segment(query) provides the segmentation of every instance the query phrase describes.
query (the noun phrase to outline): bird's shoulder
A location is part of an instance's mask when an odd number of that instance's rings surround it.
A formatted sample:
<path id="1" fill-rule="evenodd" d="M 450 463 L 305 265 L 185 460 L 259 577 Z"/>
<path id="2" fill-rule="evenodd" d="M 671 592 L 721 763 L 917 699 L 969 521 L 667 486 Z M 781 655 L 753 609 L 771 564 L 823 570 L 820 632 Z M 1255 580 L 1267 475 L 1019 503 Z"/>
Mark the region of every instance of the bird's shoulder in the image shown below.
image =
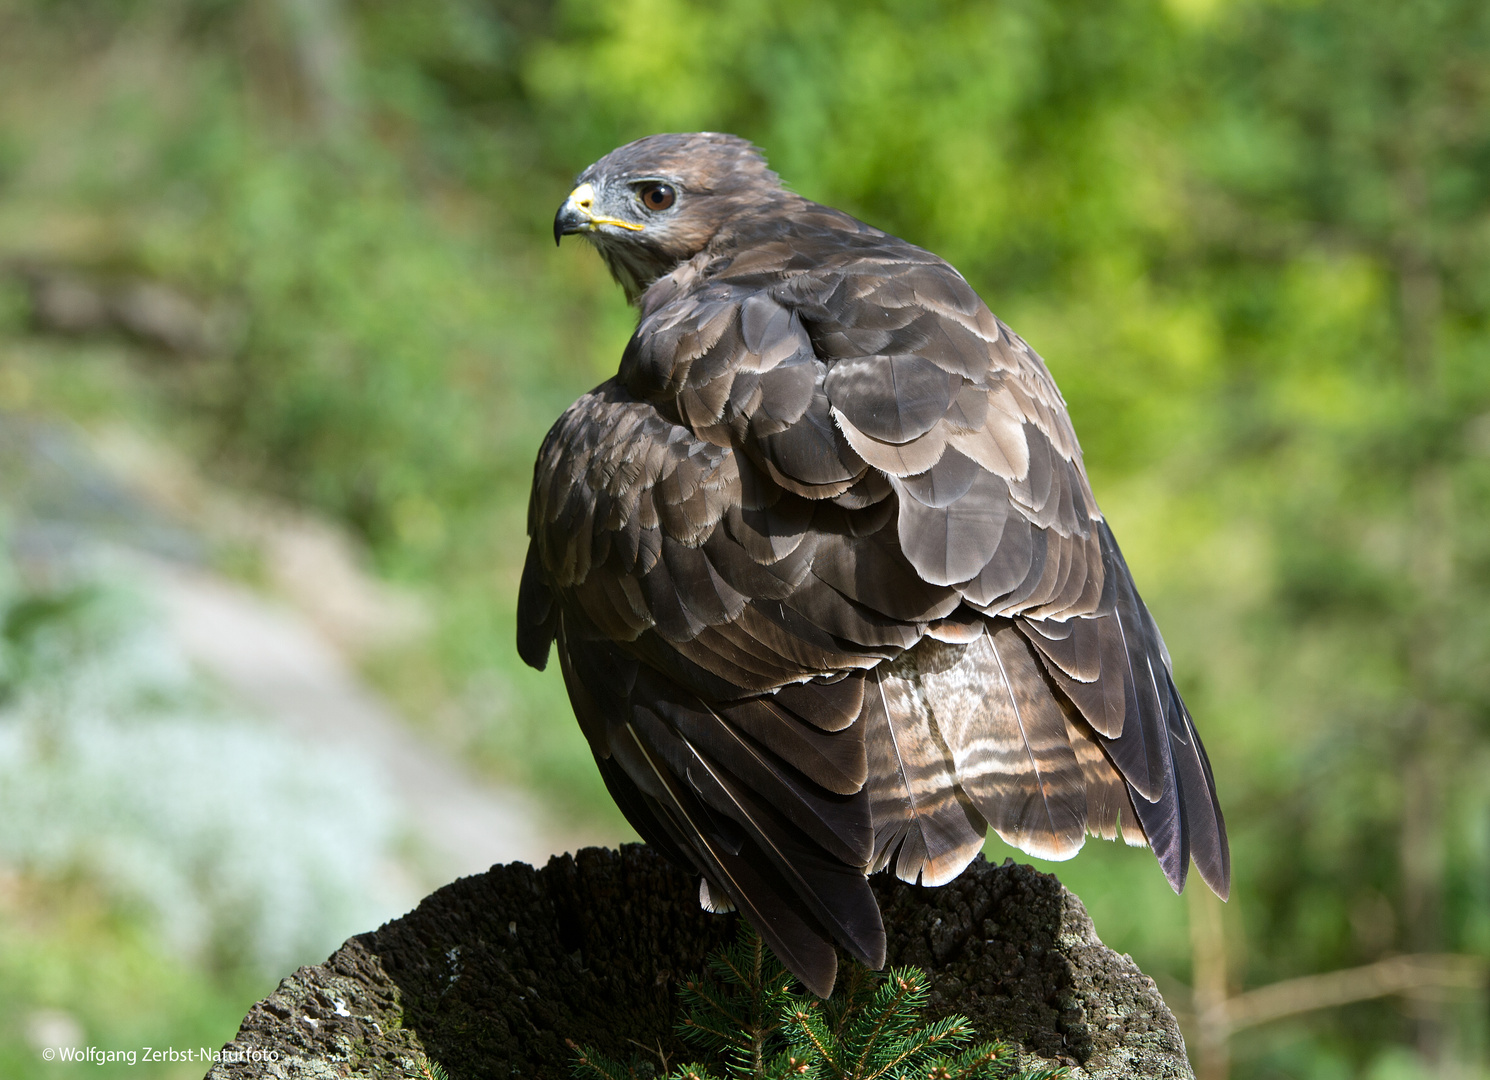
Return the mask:
<path id="1" fill-rule="evenodd" d="M 1043 459 L 1052 456 L 1072 470 L 1070 496 L 1090 518 L 1098 517 L 1064 399 L 1039 354 L 997 317 L 957 270 L 938 256 L 833 209 L 802 201 L 797 211 L 749 222 L 654 285 L 642 301 L 641 319 L 623 357 L 619 378 L 632 392 L 707 441 L 747 451 L 785 488 L 812 497 L 838 497 L 864 477 L 866 466 L 888 477 L 925 474 L 951 453 L 945 472 L 968 460 L 1018 486 L 1043 478 Z M 796 470 L 776 459 L 787 444 L 795 448 Z M 1022 501 L 1033 509 L 1040 497 L 1033 492 Z"/>
<path id="2" fill-rule="evenodd" d="M 529 533 L 544 546 L 544 562 L 554 583 L 562 587 L 584 580 L 590 568 L 583 541 L 600 534 L 614 537 L 619 570 L 635 575 L 645 574 L 659 556 L 659 530 L 681 543 L 694 544 L 711 529 L 738 494 L 739 479 L 731 449 L 702 441 L 613 378 L 576 400 L 551 428 L 538 453 L 529 505 Z"/>
<path id="3" fill-rule="evenodd" d="M 981 410 L 978 394 L 986 391 L 1005 414 L 1037 426 L 1065 459 L 1079 461 L 1080 449 L 1060 391 L 1040 356 L 995 314 L 961 274 L 941 257 L 829 207 L 799 199 L 783 211 L 739 224 L 715 244 L 655 283 L 641 299 L 639 324 L 624 354 L 619 377 L 633 392 L 668 409 L 674 402 L 696 406 L 673 414 L 717 436 L 713 423 L 696 424 L 698 396 L 718 396 L 720 373 L 772 371 L 809 348 L 825 380 L 831 374 L 845 403 L 867 426 L 853 425 L 869 438 L 898 445 L 918 421 L 902 412 L 932 413 L 946 390 L 956 400 L 959 380 L 976 388 L 962 400 Z M 858 397 L 866 380 L 894 384 L 899 405 L 887 410 L 882 393 Z M 800 381 L 804 372 L 775 377 Z"/>

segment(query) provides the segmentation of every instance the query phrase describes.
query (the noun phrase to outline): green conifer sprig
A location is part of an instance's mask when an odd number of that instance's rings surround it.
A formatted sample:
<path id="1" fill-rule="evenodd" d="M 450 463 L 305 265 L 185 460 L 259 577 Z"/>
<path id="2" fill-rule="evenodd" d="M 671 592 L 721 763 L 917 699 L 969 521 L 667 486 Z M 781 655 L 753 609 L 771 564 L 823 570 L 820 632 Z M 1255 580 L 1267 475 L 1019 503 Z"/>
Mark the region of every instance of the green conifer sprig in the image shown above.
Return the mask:
<path id="1" fill-rule="evenodd" d="M 956 1015 L 921 1023 L 930 996 L 927 975 L 915 967 L 896 968 L 882 974 L 851 963 L 833 996 L 827 1002 L 796 992 L 793 980 L 747 924 L 735 942 L 709 955 L 707 974 L 683 980 L 678 992 L 685 1015 L 676 1028 L 685 1041 L 714 1058 L 709 1064 L 689 1063 L 665 1073 L 661 1080 L 1056 1080 L 1067 1075 L 1065 1068 L 1019 1071 L 1017 1047 L 1003 1040 L 973 1044 L 977 1034 L 966 1017 Z M 651 1063 L 635 1057 L 626 1065 L 570 1042 L 577 1055 L 572 1067 L 577 1080 L 652 1080 L 659 1072 Z"/>
<path id="2" fill-rule="evenodd" d="M 415 1075 L 418 1080 L 449 1080 L 446 1070 L 437 1062 L 420 1053 L 414 1063 Z"/>
<path id="3" fill-rule="evenodd" d="M 756 933 L 741 933 L 735 942 L 708 955 L 707 965 L 714 978 L 694 977 L 684 980 L 677 991 L 685 1014 L 676 1029 L 689 1044 L 722 1058 L 731 1077 L 764 1077 L 772 1044 L 783 1027 L 782 1014 L 794 1001 L 792 976 L 781 967 Z"/>

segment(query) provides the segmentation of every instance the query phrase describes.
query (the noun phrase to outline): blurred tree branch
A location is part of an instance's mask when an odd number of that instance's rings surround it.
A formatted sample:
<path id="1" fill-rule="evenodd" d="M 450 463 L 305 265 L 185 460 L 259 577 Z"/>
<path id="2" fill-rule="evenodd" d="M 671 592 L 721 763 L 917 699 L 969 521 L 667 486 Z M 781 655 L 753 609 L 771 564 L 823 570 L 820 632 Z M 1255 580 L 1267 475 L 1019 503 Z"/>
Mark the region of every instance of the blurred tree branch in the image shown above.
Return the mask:
<path id="1" fill-rule="evenodd" d="M 1235 995 L 1196 1011 L 1193 1017 L 1198 1027 L 1230 1037 L 1240 1031 L 1312 1011 L 1416 991 L 1473 991 L 1485 989 L 1490 966 L 1483 958 L 1458 954 L 1412 954 L 1389 957 L 1368 965 L 1285 980 Z"/>
<path id="2" fill-rule="evenodd" d="M 1394 956 L 1363 966 L 1285 980 L 1227 997 L 1216 998 L 1213 986 L 1197 978 L 1192 994 L 1194 1012 L 1186 1019 L 1197 1034 L 1198 1080 L 1227 1080 L 1229 1069 L 1228 1040 L 1240 1031 L 1319 1010 L 1401 994 L 1416 995 L 1435 991 L 1460 992 L 1484 990 L 1490 973 L 1490 966 L 1484 958 L 1457 954 L 1416 954 Z M 1200 933 L 1208 937 L 1210 927 Z"/>

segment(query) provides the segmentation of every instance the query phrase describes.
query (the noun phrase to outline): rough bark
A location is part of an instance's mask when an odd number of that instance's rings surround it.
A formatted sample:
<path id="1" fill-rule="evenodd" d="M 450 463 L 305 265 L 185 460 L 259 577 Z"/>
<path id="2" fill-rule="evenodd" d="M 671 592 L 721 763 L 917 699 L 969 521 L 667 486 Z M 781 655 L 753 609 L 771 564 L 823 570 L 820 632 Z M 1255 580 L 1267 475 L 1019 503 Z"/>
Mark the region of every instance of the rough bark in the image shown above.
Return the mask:
<path id="1" fill-rule="evenodd" d="M 640 844 L 620 850 L 590 849 L 553 859 L 541 870 L 516 862 L 445 886 L 403 918 L 351 939 L 323 964 L 298 970 L 252 1010 L 208 1080 L 294 1080 L 328 1077 L 418 1077 L 421 1055 L 444 1066 L 452 1080 L 569 1077 L 570 1038 L 624 1059 L 637 1049 L 660 1049 L 674 1063 L 696 1057 L 674 1035 L 676 979 L 700 969 L 706 953 L 731 938 L 739 917 L 710 915 L 698 908 L 696 883 Z M 1072 1078 L 1192 1078 L 1179 1028 L 1149 977 L 1101 943 L 1081 902 L 1053 876 L 1007 862 L 997 868 L 979 858 L 958 880 L 939 889 L 924 889 L 878 875 L 874 886 L 884 912 L 891 963 L 920 965 L 932 977 L 932 1013 L 963 1012 L 983 1035 L 1016 1039 L 1029 1059 L 1072 1065 Z"/>

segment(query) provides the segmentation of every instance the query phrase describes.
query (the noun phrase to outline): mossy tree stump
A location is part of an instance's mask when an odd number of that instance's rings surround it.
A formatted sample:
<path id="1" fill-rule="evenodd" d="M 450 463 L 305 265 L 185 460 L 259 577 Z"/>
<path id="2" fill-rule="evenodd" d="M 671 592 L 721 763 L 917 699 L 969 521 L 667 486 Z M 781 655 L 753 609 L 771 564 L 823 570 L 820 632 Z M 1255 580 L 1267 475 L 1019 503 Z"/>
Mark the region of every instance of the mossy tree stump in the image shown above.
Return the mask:
<path id="1" fill-rule="evenodd" d="M 696 883 L 648 849 L 632 844 L 619 852 L 594 848 L 555 858 L 540 870 L 518 862 L 451 883 L 425 899 L 413 913 L 350 940 L 323 964 L 300 969 L 251 1010 L 224 1056 L 240 1059 L 212 1067 L 208 1080 L 293 1080 L 334 1077 L 419 1078 L 424 1060 L 439 1062 L 452 1080 L 570 1077 L 569 1038 L 625 1060 L 633 1051 L 667 1055 L 672 1065 L 697 1057 L 674 1036 L 677 979 L 701 969 L 706 953 L 733 938 L 739 917 L 711 915 L 698 908 Z M 931 976 L 933 1016 L 961 1011 L 982 1035 L 1020 1042 L 1029 1060 L 1072 1065 L 1072 1078 L 1192 1078 L 1180 1032 L 1150 977 L 1101 943 L 1081 902 L 1052 876 L 1010 863 L 996 867 L 979 858 L 957 881 L 928 890 L 879 874 L 872 880 L 884 914 L 891 964 L 920 966 Z"/>

